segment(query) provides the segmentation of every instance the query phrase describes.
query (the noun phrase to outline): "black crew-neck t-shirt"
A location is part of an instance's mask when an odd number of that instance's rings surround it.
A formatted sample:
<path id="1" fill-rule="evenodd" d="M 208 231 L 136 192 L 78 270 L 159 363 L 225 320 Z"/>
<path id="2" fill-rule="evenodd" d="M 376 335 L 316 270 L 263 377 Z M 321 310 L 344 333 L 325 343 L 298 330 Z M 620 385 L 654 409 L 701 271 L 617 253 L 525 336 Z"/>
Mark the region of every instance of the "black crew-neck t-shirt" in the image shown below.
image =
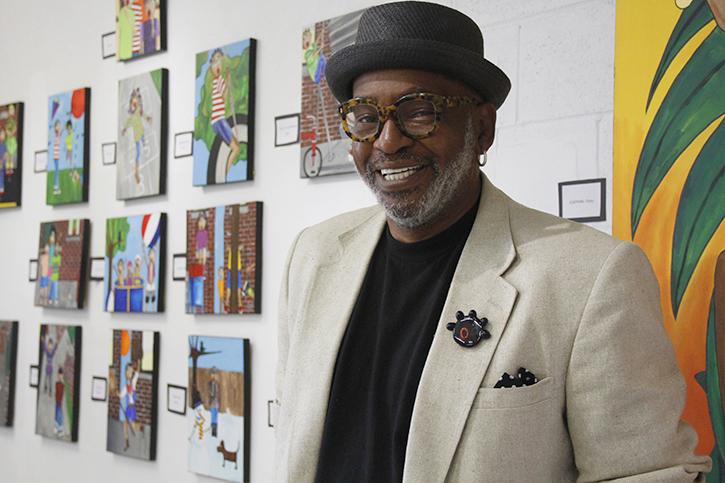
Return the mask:
<path id="1" fill-rule="evenodd" d="M 339 350 L 332 382 L 315 480 L 319 483 L 398 482 L 402 480 L 408 434 L 415 399 L 420 378 L 441 314 L 457 264 L 475 219 L 477 203 L 467 214 L 443 232 L 429 239 L 414 243 L 403 243 L 395 240 L 386 228 L 375 250 Z M 449 319 L 455 322 L 455 313 L 451 313 Z"/>

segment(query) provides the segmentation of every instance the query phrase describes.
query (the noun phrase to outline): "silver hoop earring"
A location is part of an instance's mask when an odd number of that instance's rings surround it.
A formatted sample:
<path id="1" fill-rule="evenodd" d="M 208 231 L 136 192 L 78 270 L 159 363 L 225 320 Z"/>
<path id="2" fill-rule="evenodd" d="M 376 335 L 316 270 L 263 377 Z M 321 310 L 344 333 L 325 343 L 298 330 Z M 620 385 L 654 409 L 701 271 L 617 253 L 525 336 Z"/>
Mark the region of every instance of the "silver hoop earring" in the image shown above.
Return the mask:
<path id="1" fill-rule="evenodd" d="M 483 151 L 485 152 L 479 157 L 479 165 L 482 167 L 486 165 L 487 161 L 487 151 Z"/>

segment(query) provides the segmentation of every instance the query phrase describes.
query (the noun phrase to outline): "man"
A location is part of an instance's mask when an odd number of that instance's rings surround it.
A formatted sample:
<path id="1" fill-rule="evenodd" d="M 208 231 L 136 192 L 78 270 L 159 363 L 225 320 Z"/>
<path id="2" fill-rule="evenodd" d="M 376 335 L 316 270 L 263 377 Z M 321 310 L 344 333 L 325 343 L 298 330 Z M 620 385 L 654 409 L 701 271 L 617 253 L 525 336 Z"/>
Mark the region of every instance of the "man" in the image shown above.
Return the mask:
<path id="1" fill-rule="evenodd" d="M 280 302 L 277 449 L 278 480 L 294 482 L 545 482 L 614 480 L 671 482 L 695 480 L 711 468 L 707 456 L 695 456 L 696 434 L 679 419 L 684 405 L 684 385 L 661 321 L 657 284 L 646 258 L 635 245 L 615 240 L 594 230 L 518 205 L 495 187 L 481 173 L 477 162 L 494 141 L 496 113 L 511 87 L 507 76 L 484 58 L 481 31 L 471 19 L 454 10 L 430 3 L 398 2 L 368 9 L 361 17 L 356 42 L 330 58 L 325 77 L 340 106 L 343 128 L 353 140 L 352 151 L 358 172 L 382 205 L 345 214 L 303 231 L 293 243 L 284 276 Z"/>

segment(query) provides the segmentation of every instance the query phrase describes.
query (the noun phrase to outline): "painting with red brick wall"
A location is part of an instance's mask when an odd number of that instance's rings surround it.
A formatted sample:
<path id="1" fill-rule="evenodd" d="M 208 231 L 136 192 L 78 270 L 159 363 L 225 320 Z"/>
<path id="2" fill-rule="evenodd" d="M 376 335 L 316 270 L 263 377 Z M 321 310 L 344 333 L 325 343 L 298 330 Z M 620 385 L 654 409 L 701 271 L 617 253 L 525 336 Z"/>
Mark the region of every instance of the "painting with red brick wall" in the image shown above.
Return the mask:
<path id="1" fill-rule="evenodd" d="M 42 223 L 40 229 L 38 257 L 38 274 L 35 290 L 35 306 L 76 309 L 83 307 L 85 274 L 88 246 L 88 237 L 89 221 L 85 219 L 72 219 L 60 221 Z"/>
<path id="2" fill-rule="evenodd" d="M 262 202 L 251 202 L 245 204 L 221 206 L 212 208 L 187 211 L 187 249 L 186 312 L 200 314 L 259 313 L 261 306 L 260 290 L 261 286 L 261 250 Z"/>
<path id="3" fill-rule="evenodd" d="M 113 330 L 111 361 L 109 368 L 109 394 L 107 426 L 107 450 L 122 455 L 148 460 L 155 460 L 156 448 L 156 432 L 158 369 L 160 332 Z"/>
<path id="4" fill-rule="evenodd" d="M 14 399 L 16 372 L 18 322 L 14 321 L 0 321 L 0 426 L 12 426 L 13 422 L 14 406 Z"/>
<path id="5" fill-rule="evenodd" d="M 78 326 L 43 324 L 40 329 L 39 346 L 39 384 L 37 390 L 36 421 L 36 434 L 49 438 L 72 442 L 77 441 L 78 435 L 80 370 L 82 328 Z"/>
<path id="6" fill-rule="evenodd" d="M 301 71 L 302 97 L 301 101 L 300 132 L 301 147 L 300 156 L 300 177 L 305 178 L 354 172 L 355 168 L 349 153 L 351 141 L 342 130 L 337 110 L 338 103 L 328 87 L 324 72 L 328 59 L 337 51 L 354 42 L 362 9 L 348 14 L 319 22 L 304 28 L 302 36 L 302 56 L 303 62 Z"/>

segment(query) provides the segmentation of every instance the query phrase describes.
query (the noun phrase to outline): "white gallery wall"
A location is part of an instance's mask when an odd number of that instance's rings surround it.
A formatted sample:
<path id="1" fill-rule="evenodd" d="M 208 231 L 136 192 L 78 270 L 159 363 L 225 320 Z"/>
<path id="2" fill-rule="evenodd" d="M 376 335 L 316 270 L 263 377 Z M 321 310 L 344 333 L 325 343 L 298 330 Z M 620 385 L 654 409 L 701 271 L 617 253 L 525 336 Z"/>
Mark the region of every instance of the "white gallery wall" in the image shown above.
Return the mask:
<path id="1" fill-rule="evenodd" d="M 274 116 L 299 112 L 302 26 L 375 4 L 370 0 L 264 0 L 167 0 L 167 52 L 126 63 L 101 58 L 101 35 L 115 29 L 114 0 L 0 0 L 0 105 L 20 101 L 25 103 L 22 208 L 0 211 L 0 319 L 20 321 L 14 428 L 0 428 L 0 479 L 3 483 L 63 481 L 92 482 L 165 481 L 192 482 L 213 480 L 186 471 L 188 426 L 185 418 L 166 411 L 166 383 L 187 386 L 187 335 L 194 334 L 245 337 L 251 340 L 251 482 L 272 482 L 274 433 L 267 425 L 267 400 L 273 399 L 276 350 L 277 291 L 288 247 L 299 229 L 342 212 L 375 202 L 355 174 L 308 180 L 299 179 L 299 145 L 274 148 Z M 557 182 L 589 178 L 607 177 L 607 221 L 593 226 L 611 232 L 611 194 L 614 27 L 614 0 L 452 0 L 444 2 L 472 16 L 483 29 L 487 57 L 502 67 L 512 80 L 513 91 L 499 113 L 497 137 L 484 171 L 516 200 L 547 212 L 558 213 Z M 102 312 L 102 282 L 88 282 L 85 309 L 75 311 L 33 307 L 34 284 L 28 281 L 28 259 L 36 258 L 40 222 L 79 217 L 91 219 L 90 256 L 103 257 L 105 218 L 160 210 L 168 214 L 165 312 L 156 315 L 116 314 Z M 250 37 L 257 38 L 255 180 L 250 182 L 202 188 L 192 187 L 192 158 L 172 159 L 173 133 L 193 130 L 195 53 Z M 264 202 L 262 315 L 224 316 L 195 316 L 184 313 L 185 286 L 171 279 L 171 254 L 185 252 L 185 210 L 257 200 Z M 144 462 L 106 452 L 106 403 L 91 401 L 91 376 L 106 376 L 113 328 L 161 331 L 161 350 L 157 461 Z M 126 202 L 115 200 L 116 167 L 101 165 L 101 143 L 117 141 L 117 81 L 161 67 L 169 69 L 169 143 L 167 195 Z M 45 205 L 45 174 L 33 174 L 33 151 L 46 149 L 47 104 L 49 95 L 81 87 L 91 87 L 90 141 L 91 145 L 89 203 L 55 207 Z M 29 365 L 37 364 L 40 323 L 80 324 L 83 328 L 79 442 L 66 443 L 35 436 L 36 391 L 28 386 Z"/>

